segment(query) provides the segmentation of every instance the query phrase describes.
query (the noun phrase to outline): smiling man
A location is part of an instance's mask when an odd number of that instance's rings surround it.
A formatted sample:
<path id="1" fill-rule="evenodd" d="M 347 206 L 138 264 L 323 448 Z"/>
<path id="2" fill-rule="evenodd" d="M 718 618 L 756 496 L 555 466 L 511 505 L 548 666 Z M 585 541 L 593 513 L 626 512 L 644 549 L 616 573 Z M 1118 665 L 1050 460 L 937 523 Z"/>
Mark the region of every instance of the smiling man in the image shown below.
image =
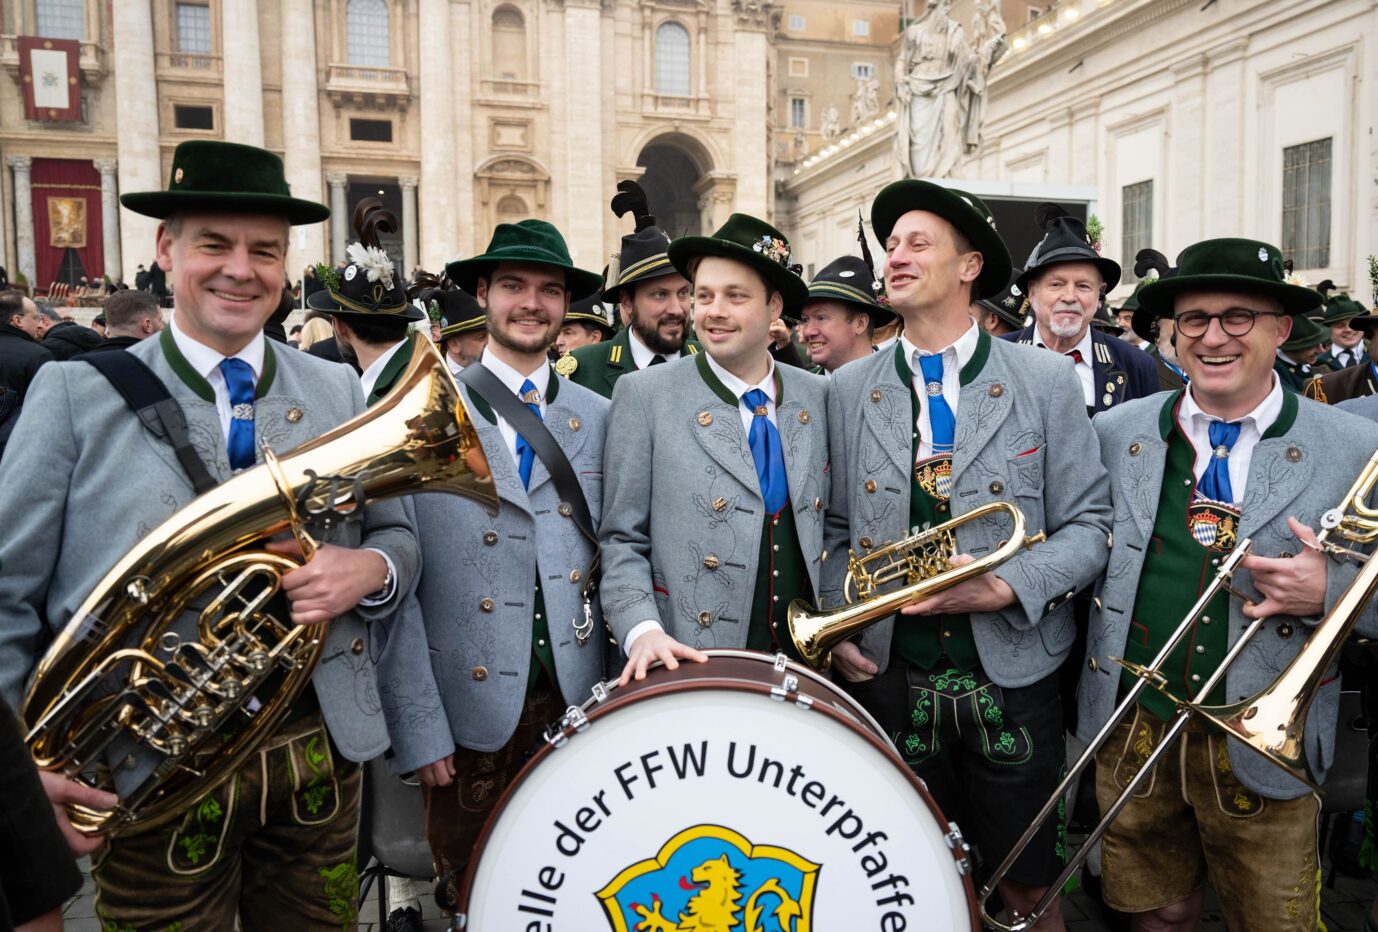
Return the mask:
<path id="1" fill-rule="evenodd" d="M 872 207 L 872 227 L 886 248 L 885 291 L 905 326 L 894 350 L 878 352 L 835 373 L 829 391 L 832 504 L 828 511 L 822 602 L 825 608 L 843 604 L 849 549 L 859 556 L 992 502 L 1005 501 L 1022 510 L 1029 534 L 1044 531 L 1048 541 L 875 625 L 833 651 L 834 667 L 895 743 L 912 772 L 924 779 L 946 815 L 957 822 L 988 864 L 1000 863 L 1057 783 L 1065 759 L 1058 672 L 1076 636 L 1070 596 L 1096 578 L 1104 564 L 1110 522 L 1108 490 L 1072 360 L 990 337 L 969 316 L 972 301 L 999 294 L 1009 281 L 1011 262 L 986 205 L 976 196 L 915 179 L 893 183 L 879 193 Z M 1050 821 L 999 888 L 1006 906 L 1021 911 L 1035 903 L 1060 870 L 1058 827 Z M 966 522 L 955 531 L 955 563 L 988 554 L 1011 534 L 1008 520 Z M 1061 917 L 1052 909 L 1037 928 L 1060 929 Z"/>
<path id="2" fill-rule="evenodd" d="M 809 284 L 809 296 L 800 314 L 799 333 L 816 374 L 829 374 L 850 361 L 865 357 L 874 351 L 873 340 L 875 328 L 890 323 L 896 315 L 877 300 L 880 286 L 864 259 L 846 255 L 824 267 Z"/>
<path id="3" fill-rule="evenodd" d="M 310 625 L 330 622 L 312 683 L 245 766 L 165 825 L 109 839 L 94 859 L 97 913 L 106 928 L 218 928 L 268 929 L 336 929 L 354 922 L 357 909 L 355 866 L 361 767 L 389 745 L 382 715 L 358 699 L 373 694 L 373 665 L 354 645 L 366 636 L 365 621 L 388 617 L 415 576 L 418 560 L 415 538 L 398 501 L 370 504 L 360 521 L 345 522 L 308 562 L 281 577 L 292 623 Z M 280 300 L 290 225 L 320 222 L 330 213 L 324 206 L 291 197 L 278 156 L 249 146 L 206 141 L 182 143 L 173 155 L 169 190 L 122 195 L 123 207 L 160 220 L 155 255 L 176 289 L 175 317 L 159 335 L 124 351 L 147 366 L 184 411 L 191 446 L 214 484 L 260 461 L 263 442 L 282 454 L 365 410 L 358 381 L 348 369 L 293 351 L 276 352 L 262 330 Z M 47 475 L 47 484 L 0 482 L 0 506 L 10 523 L 0 545 L 0 693 L 15 703 L 47 644 L 121 556 L 197 494 L 178 450 L 144 424 L 95 366 L 76 360 L 39 371 L 0 469 L 1 476 Z M 141 766 L 152 749 L 109 762 L 117 785 Z M 53 777 L 47 788 L 56 803 L 74 798 L 73 784 Z M 296 549 L 294 543 L 267 547 L 279 553 Z M 85 839 L 87 852 L 100 848 L 100 839 Z"/>
<path id="4" fill-rule="evenodd" d="M 614 393 L 607 444 L 606 503 L 602 528 L 604 610 L 612 631 L 629 655 L 621 680 L 640 679 L 654 660 L 675 668 L 679 658 L 703 660 L 702 649 L 718 647 L 772 651 L 790 646 L 784 615 L 793 598 L 811 600 L 818 586 L 822 554 L 822 522 L 827 492 L 826 381 L 799 368 L 775 364 L 766 347 L 771 323 L 806 300 L 808 289 L 789 262 L 789 243 L 777 230 L 757 218 L 735 213 L 713 236 L 684 237 L 670 244 L 669 255 L 679 273 L 693 282 L 695 325 L 705 352 L 620 381 Z"/>
<path id="5" fill-rule="evenodd" d="M 1042 205 L 1038 215 L 1046 235 L 1035 248 L 1023 273 L 1016 280 L 1016 286 L 1027 295 L 1035 321 L 1006 340 L 1043 347 L 1073 359 L 1089 415 L 1130 399 L 1152 394 L 1159 389 L 1155 364 L 1146 353 L 1091 326 L 1102 296 L 1119 283 L 1121 271 L 1117 263 L 1100 255 L 1091 244 L 1083 222 L 1052 205 Z"/>
<path id="6" fill-rule="evenodd" d="M 1331 558 L 1314 548 L 1322 514 L 1338 505 L 1378 444 L 1378 424 L 1299 399 L 1284 389 L 1273 369 L 1276 350 L 1290 338 L 1296 317 L 1317 307 L 1317 293 L 1285 282 L 1281 255 L 1272 245 L 1244 239 L 1216 239 L 1189 246 L 1179 257 L 1177 274 L 1142 288 L 1139 313 L 1174 319 L 1178 358 L 1189 379 L 1188 389 L 1132 402 L 1094 419 L 1102 457 L 1110 473 L 1116 525 L 1107 573 L 1098 585 L 1079 691 L 1078 733 L 1087 741 L 1105 724 L 1119 697 L 1134 681 L 1114 658 L 1145 664 L 1158 653 L 1238 542 L 1249 537 L 1254 547 L 1231 582 L 1249 601 L 1222 592 L 1193 620 L 1193 631 L 1162 667 L 1164 689 L 1182 700 L 1216 704 L 1243 700 L 1264 689 L 1299 652 L 1311 628 L 1355 576 L 1356 565 Z M 1111 907 L 1136 914 L 1136 930 L 1191 930 L 1198 927 L 1207 880 L 1213 885 L 1231 929 L 1314 930 L 1319 910 L 1318 798 L 1311 788 L 1195 717 L 1103 837 L 1103 897 Z M 1097 758 L 1097 795 L 1104 810 L 1157 744 L 1177 707 L 1151 687 Z M 1340 681 L 1331 670 L 1305 722 L 1305 755 L 1314 781 L 1322 781 L 1334 747 Z M 1208 695 L 1205 686 L 1250 620 L 1266 618 L 1263 628 Z M 1376 624 L 1370 603 L 1358 629 L 1372 635 Z"/>

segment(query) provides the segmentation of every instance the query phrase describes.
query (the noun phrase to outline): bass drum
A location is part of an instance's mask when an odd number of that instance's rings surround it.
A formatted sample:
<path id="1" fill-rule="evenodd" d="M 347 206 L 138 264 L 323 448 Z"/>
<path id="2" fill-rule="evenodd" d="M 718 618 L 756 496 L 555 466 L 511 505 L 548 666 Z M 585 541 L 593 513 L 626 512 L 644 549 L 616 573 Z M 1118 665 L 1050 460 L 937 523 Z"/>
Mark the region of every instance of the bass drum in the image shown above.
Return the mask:
<path id="1" fill-rule="evenodd" d="M 461 890 L 462 927 L 480 932 L 670 932 L 686 928 L 739 932 L 845 932 L 849 930 L 978 930 L 966 845 L 864 710 L 824 678 L 779 656 L 714 649 L 707 664 L 683 663 L 676 672 L 657 666 L 641 683 L 596 688 L 594 698 L 549 729 L 546 742 L 510 787 L 485 827 Z"/>

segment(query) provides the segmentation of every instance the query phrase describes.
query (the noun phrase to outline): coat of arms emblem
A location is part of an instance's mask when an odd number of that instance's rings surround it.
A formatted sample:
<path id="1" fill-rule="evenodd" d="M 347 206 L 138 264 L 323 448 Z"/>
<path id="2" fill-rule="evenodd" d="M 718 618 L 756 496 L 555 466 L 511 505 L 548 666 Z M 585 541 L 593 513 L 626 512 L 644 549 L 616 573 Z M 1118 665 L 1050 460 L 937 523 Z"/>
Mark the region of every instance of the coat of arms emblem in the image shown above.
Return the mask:
<path id="1" fill-rule="evenodd" d="M 614 932 L 811 932 L 813 897 L 820 866 L 784 847 L 754 844 L 728 827 L 701 824 L 677 833 L 655 855 L 624 868 L 598 894 Z"/>

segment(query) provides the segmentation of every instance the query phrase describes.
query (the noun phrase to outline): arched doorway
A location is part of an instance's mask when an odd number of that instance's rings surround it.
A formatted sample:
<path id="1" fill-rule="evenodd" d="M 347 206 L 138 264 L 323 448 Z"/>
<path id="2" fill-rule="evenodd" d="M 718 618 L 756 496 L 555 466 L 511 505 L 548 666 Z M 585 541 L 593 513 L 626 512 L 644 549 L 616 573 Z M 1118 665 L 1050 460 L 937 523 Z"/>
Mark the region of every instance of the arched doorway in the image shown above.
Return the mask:
<path id="1" fill-rule="evenodd" d="M 681 146 L 674 143 L 657 140 L 644 148 L 637 159 L 637 165 L 645 169 L 639 183 L 645 192 L 652 213 L 656 216 L 658 224 L 672 237 L 687 235 L 699 235 L 703 232 L 699 196 L 694 187 L 704 174 L 700 166 Z"/>

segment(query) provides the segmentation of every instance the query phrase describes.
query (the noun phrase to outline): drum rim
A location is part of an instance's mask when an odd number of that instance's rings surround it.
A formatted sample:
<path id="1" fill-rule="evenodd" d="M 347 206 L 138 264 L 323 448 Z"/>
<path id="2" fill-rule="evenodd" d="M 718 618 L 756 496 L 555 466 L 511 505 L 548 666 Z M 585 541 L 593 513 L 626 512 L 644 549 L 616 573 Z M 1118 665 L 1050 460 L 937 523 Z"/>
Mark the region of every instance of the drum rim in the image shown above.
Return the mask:
<path id="1" fill-rule="evenodd" d="M 618 709 L 621 705 L 676 692 L 713 688 L 735 689 L 771 699 L 771 684 L 764 681 L 733 679 L 723 676 L 705 676 L 643 687 L 623 702 L 593 697 L 582 706 L 588 725 Z M 456 916 L 466 916 L 481 854 L 486 848 L 494 828 L 514 796 L 537 766 L 558 749 L 546 739 L 505 789 L 495 804 L 477 839 L 463 877 L 456 903 Z M 808 711 L 821 712 L 856 732 L 882 752 L 901 773 L 944 830 L 961 829 L 945 816 L 923 782 L 915 776 L 871 716 L 853 699 L 875 729 L 870 731 L 855 720 L 825 704 L 815 702 Z M 979 911 L 972 872 L 958 870 L 959 882 L 965 891 L 972 932 L 980 932 Z M 774 655 L 734 649 L 711 649 L 703 652 L 711 658 L 735 658 L 774 663 Z M 787 659 L 786 672 L 803 671 L 834 689 L 839 688 L 811 669 Z M 950 848 L 955 867 L 966 857 L 970 866 L 970 855 L 958 848 Z M 572 741 L 578 733 L 561 728 L 566 738 Z M 664 664 L 657 661 L 648 670 L 663 668 Z"/>

